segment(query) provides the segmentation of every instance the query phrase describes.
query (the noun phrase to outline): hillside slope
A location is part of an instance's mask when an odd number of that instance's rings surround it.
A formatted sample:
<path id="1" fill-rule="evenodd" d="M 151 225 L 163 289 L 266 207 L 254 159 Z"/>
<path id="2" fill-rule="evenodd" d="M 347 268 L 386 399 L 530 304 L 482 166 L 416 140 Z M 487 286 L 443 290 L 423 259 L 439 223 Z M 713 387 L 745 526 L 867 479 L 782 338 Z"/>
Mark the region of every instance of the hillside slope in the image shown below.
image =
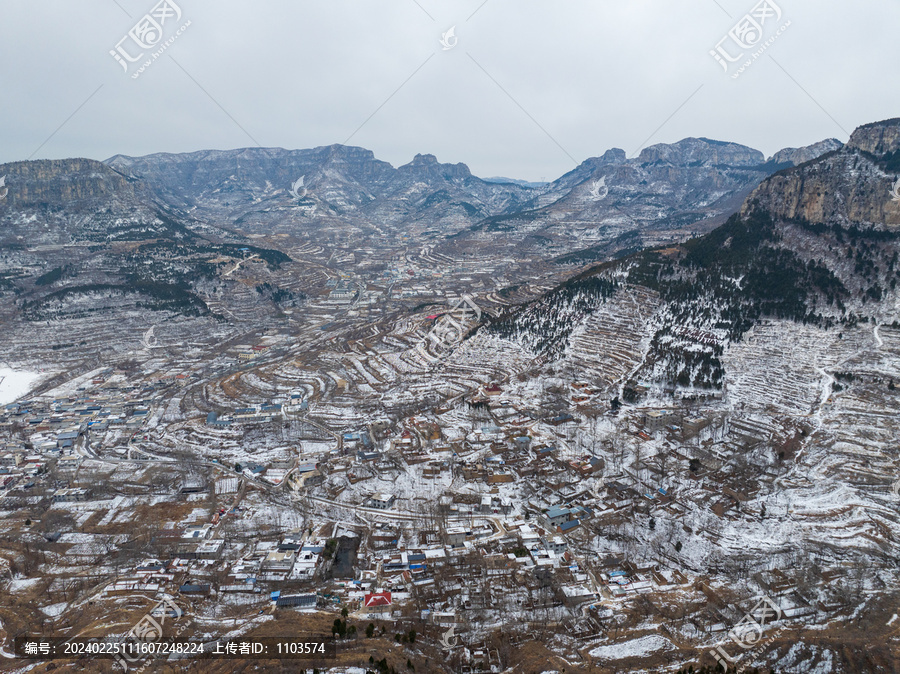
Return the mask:
<path id="1" fill-rule="evenodd" d="M 619 261 L 594 267 L 521 310 L 509 312 L 487 328 L 493 333 L 512 338 L 533 351 L 552 357 L 563 356 L 569 335 L 612 294 L 591 291 L 599 284 L 613 289 L 639 285 L 659 295 L 661 304 L 647 325 L 651 337 L 642 363 L 623 386 L 631 391 L 657 386 L 669 391 L 722 389 L 726 377 L 721 358 L 727 349 L 762 319 L 784 319 L 834 330 L 864 322 L 894 324 L 900 319 L 897 285 L 899 279 L 900 202 L 891 200 L 890 189 L 897 176 L 891 171 L 900 143 L 896 120 L 859 128 L 846 146 L 804 164 L 776 172 L 751 193 L 740 210 L 723 225 L 706 235 L 679 245 L 648 250 Z"/>

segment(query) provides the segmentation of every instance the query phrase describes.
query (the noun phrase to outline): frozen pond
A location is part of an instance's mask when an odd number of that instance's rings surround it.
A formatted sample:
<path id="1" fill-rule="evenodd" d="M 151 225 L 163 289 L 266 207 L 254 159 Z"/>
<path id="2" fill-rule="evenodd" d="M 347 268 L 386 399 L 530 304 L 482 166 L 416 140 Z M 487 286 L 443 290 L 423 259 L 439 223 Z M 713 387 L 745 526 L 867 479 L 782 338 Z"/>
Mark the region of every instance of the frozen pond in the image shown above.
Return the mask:
<path id="1" fill-rule="evenodd" d="M 40 374 L 24 371 L 17 371 L 4 367 L 0 367 L 0 405 L 4 405 L 12 402 L 26 395 L 37 381 L 41 378 Z"/>

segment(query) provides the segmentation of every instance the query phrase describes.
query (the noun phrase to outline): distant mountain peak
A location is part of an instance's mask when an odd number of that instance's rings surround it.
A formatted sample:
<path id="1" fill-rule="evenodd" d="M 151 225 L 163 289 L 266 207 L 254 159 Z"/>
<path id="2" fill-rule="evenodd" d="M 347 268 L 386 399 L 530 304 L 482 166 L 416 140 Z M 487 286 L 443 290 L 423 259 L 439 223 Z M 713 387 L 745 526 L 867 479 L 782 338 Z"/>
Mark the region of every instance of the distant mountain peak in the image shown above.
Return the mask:
<path id="1" fill-rule="evenodd" d="M 437 172 L 442 176 L 446 178 L 463 179 L 471 177 L 471 171 L 465 163 L 460 163 L 452 164 L 439 162 L 436 156 L 432 154 L 416 154 L 410 163 L 401 166 L 398 170 L 402 171 L 423 170 L 429 173 Z"/>
<path id="2" fill-rule="evenodd" d="M 435 165 L 439 163 L 436 156 L 432 154 L 425 154 L 417 153 L 411 162 L 412 165 Z"/>
<path id="3" fill-rule="evenodd" d="M 613 164 L 624 163 L 627 159 L 626 152 L 620 148 L 610 148 L 604 152 L 604 153 L 599 159 L 601 164 Z"/>
<path id="4" fill-rule="evenodd" d="M 776 165 L 785 164 L 789 164 L 798 165 L 813 160 L 826 153 L 840 149 L 844 145 L 837 139 L 831 138 L 806 146 L 798 148 L 785 148 L 776 153 L 768 159 L 768 162 Z"/>
<path id="5" fill-rule="evenodd" d="M 752 167 L 764 163 L 765 157 L 761 152 L 752 148 L 737 143 L 690 137 L 671 144 L 662 143 L 650 146 L 641 151 L 637 159 L 639 163 L 665 162 L 681 166 L 705 164 Z"/>

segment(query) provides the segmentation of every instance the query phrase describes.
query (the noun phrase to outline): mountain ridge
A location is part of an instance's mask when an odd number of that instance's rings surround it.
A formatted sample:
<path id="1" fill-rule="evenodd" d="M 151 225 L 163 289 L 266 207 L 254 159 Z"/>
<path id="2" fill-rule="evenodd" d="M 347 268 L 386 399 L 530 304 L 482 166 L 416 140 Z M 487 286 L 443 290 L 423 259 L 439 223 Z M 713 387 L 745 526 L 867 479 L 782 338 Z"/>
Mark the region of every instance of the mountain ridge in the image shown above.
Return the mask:
<path id="1" fill-rule="evenodd" d="M 713 390 L 722 388 L 726 375 L 721 359 L 726 349 L 763 318 L 785 319 L 826 328 L 863 322 L 898 324 L 900 265 L 898 254 L 900 203 L 891 200 L 887 189 L 893 177 L 879 169 L 879 162 L 895 150 L 900 139 L 900 126 L 890 123 L 870 125 L 854 133 L 855 141 L 794 167 L 782 170 L 763 180 L 725 224 L 703 236 L 674 246 L 651 248 L 616 261 L 591 267 L 525 306 L 513 308 L 488 324 L 487 332 L 511 339 L 552 359 L 564 358 L 570 334 L 623 286 L 642 286 L 656 295 L 662 304 L 647 324 L 650 337 L 643 363 L 622 386 L 620 394 L 657 384 L 671 392 L 681 389 Z M 828 209 L 818 200 L 808 204 L 808 195 L 832 194 Z M 880 157 L 861 149 L 861 145 L 881 150 Z M 603 292 L 596 291 L 597 278 L 608 284 Z M 707 335 L 701 341 L 687 335 Z"/>

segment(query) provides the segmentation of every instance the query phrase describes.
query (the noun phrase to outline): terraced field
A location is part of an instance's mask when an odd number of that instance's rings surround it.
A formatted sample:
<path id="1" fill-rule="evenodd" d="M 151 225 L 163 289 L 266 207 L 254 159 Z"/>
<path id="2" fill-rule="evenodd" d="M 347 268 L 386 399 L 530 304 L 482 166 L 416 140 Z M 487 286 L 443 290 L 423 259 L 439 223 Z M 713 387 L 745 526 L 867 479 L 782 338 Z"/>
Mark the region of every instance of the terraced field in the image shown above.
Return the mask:
<path id="1" fill-rule="evenodd" d="M 598 307 L 592 315 L 570 336 L 570 357 L 579 372 L 579 378 L 592 383 L 603 391 L 604 395 L 614 395 L 620 386 L 641 364 L 652 334 L 650 319 L 659 306 L 659 297 L 647 288 L 629 286 L 614 295 Z"/>

